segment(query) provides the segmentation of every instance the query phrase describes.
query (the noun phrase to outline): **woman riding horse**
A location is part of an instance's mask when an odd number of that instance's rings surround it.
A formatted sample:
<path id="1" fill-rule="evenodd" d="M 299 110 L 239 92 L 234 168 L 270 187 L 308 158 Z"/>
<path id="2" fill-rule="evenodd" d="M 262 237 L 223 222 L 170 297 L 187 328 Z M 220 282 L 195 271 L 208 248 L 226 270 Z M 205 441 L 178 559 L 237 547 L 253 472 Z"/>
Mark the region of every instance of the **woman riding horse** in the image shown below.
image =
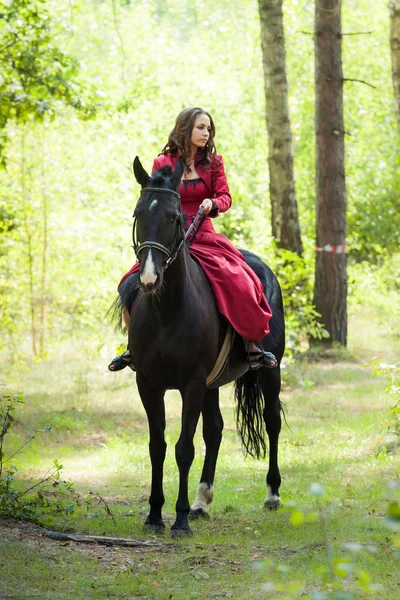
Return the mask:
<path id="1" fill-rule="evenodd" d="M 174 127 L 162 152 L 154 161 L 153 172 L 166 167 L 171 167 L 173 171 L 180 156 L 183 160 L 184 172 L 179 190 L 182 207 L 190 220 L 196 215 L 199 206 L 203 207 L 204 222 L 190 245 L 190 254 L 202 267 L 208 279 L 214 294 L 217 310 L 228 320 L 239 335 L 243 337 L 248 362 L 251 369 L 256 369 L 262 366 L 272 368 L 277 367 L 277 360 L 271 352 L 267 352 L 258 344 L 269 332 L 269 323 L 272 313 L 264 294 L 262 284 L 251 268 L 246 263 L 242 255 L 224 235 L 216 233 L 210 217 L 216 217 L 221 212 L 227 211 L 231 205 L 231 198 L 221 155 L 217 154 L 214 141 L 215 127 L 211 114 L 200 108 L 186 108 L 178 115 Z M 129 278 L 136 277 L 141 267 L 138 261 L 122 279 L 118 288 L 123 305 L 122 312 L 126 327 L 129 332 L 132 299 L 127 291 L 133 289 Z M 140 275 L 141 281 L 150 285 L 156 281 L 151 251 Z M 118 371 L 129 365 L 133 368 L 131 356 L 129 350 L 113 359 L 108 368 L 112 371 Z"/>

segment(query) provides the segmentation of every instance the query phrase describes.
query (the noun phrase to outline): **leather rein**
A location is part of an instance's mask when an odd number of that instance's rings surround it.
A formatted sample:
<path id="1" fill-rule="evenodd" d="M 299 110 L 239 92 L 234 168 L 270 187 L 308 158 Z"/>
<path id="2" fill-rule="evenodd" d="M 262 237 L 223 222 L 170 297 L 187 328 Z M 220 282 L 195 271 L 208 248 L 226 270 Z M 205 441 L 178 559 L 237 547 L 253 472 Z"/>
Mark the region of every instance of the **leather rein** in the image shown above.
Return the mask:
<path id="1" fill-rule="evenodd" d="M 182 237 L 180 240 L 176 240 L 172 245 L 172 250 L 157 242 L 147 240 L 140 244 L 137 240 L 136 232 L 137 218 L 134 214 L 133 216 L 134 220 L 133 225 L 133 248 L 139 262 L 139 255 L 142 250 L 148 248 L 158 250 L 168 256 L 164 266 L 164 271 L 175 261 L 184 244 L 192 242 L 201 226 L 205 217 L 203 214 L 204 207 L 201 206 L 199 209 L 185 235 L 184 233 L 183 220 L 183 216 L 181 210 L 177 215 Z M 160 188 L 149 188 L 142 189 L 141 195 L 145 192 L 160 192 L 169 194 L 180 199 L 179 193 L 171 190 Z M 178 237 L 178 231 L 176 237 Z"/>

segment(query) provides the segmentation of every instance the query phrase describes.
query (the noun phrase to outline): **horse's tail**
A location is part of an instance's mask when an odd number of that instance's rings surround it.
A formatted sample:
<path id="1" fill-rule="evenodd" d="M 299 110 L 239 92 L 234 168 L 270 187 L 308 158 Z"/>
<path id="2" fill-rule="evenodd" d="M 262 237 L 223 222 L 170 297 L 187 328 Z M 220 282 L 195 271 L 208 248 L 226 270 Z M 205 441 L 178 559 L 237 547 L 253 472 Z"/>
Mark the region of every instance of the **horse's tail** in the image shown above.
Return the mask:
<path id="1" fill-rule="evenodd" d="M 112 304 L 105 315 L 104 314 L 104 319 L 110 321 L 114 326 L 114 331 L 117 333 L 126 333 L 125 325 L 124 324 L 121 311 L 123 304 L 120 296 L 118 295 L 114 300 Z"/>
<path id="2" fill-rule="evenodd" d="M 266 454 L 266 443 L 265 434 L 266 432 L 263 415 L 264 405 L 264 399 L 258 376 L 256 370 L 249 370 L 243 376 L 236 380 L 235 385 L 236 410 L 235 412 L 237 429 L 240 436 L 245 453 L 250 455 L 254 458 L 263 458 Z"/>

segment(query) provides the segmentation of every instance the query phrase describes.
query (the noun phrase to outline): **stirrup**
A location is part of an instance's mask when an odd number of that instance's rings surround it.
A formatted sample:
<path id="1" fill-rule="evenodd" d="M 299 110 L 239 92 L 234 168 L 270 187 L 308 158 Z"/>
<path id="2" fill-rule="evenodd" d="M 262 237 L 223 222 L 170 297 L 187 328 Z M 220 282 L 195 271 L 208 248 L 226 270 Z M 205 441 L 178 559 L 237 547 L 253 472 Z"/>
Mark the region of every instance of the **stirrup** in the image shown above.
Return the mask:
<path id="1" fill-rule="evenodd" d="M 113 372 L 121 370 L 128 366 L 133 370 L 135 370 L 131 356 L 129 350 L 126 351 L 114 358 L 108 366 L 108 369 Z"/>
<path id="2" fill-rule="evenodd" d="M 278 367 L 278 362 L 275 356 L 270 352 L 268 352 L 260 348 L 259 351 L 253 352 L 247 352 L 247 359 L 250 370 L 254 370 L 259 368 L 264 367 L 272 369 Z M 258 358 L 254 360 L 249 359 L 253 356 L 257 356 Z"/>

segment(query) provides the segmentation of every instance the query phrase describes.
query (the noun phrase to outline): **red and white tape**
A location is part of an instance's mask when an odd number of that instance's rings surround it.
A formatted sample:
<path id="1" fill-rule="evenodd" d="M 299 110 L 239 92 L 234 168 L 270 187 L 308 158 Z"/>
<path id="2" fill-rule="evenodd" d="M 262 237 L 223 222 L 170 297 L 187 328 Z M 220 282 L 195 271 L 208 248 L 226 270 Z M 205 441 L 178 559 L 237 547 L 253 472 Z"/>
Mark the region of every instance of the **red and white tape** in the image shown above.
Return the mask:
<path id="1" fill-rule="evenodd" d="M 347 245 L 345 244 L 339 245 L 335 245 L 327 244 L 321 247 L 316 247 L 315 251 L 318 252 L 325 252 L 343 254 L 347 253 Z"/>

